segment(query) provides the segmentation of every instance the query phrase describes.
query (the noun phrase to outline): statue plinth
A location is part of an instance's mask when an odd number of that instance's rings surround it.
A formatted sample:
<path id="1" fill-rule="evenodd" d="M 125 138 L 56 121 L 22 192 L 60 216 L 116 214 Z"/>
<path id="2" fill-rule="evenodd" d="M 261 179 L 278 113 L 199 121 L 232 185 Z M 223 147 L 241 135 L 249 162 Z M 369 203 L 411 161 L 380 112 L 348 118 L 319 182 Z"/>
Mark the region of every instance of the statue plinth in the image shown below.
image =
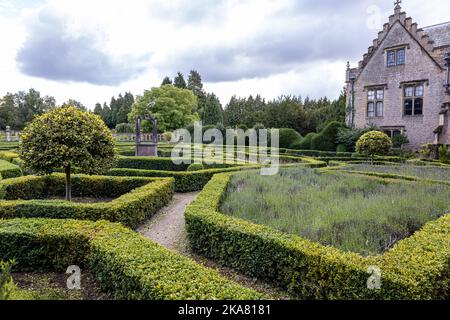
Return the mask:
<path id="1" fill-rule="evenodd" d="M 157 157 L 158 155 L 157 148 L 157 144 L 151 143 L 149 144 L 137 144 L 136 147 L 136 156 L 142 156 Z"/>

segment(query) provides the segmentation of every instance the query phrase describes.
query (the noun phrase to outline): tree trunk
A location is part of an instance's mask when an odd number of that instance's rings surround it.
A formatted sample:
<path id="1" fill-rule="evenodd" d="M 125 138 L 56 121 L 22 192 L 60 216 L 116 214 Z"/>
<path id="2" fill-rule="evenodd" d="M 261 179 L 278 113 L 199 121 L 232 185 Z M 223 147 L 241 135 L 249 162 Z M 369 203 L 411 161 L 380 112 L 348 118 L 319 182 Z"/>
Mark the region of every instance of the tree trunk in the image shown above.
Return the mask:
<path id="1" fill-rule="evenodd" d="M 71 201 L 72 200 L 71 193 L 71 176 L 70 178 L 71 173 L 71 169 L 70 165 L 66 167 L 65 170 L 66 178 L 65 176 L 66 190 L 66 199 L 67 201 Z"/>

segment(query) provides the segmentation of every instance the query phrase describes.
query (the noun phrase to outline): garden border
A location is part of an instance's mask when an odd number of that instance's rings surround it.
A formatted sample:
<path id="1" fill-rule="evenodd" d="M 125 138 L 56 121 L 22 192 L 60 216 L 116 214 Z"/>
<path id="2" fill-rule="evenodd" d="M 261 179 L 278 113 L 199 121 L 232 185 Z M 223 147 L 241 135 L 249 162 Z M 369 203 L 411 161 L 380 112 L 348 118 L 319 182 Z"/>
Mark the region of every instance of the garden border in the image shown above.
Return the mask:
<path id="1" fill-rule="evenodd" d="M 0 200 L 0 218 L 29 218 L 38 217 L 43 218 L 66 219 L 100 220 L 104 219 L 113 222 L 120 222 L 129 227 L 136 227 L 171 201 L 174 191 L 174 180 L 169 178 L 121 177 L 95 176 L 87 176 L 81 175 L 72 177 L 73 193 L 76 193 L 77 184 L 85 196 L 95 194 L 95 188 L 109 194 L 102 194 L 103 198 L 108 195 L 117 196 L 112 202 L 89 203 L 74 203 L 57 200 L 11 200 L 15 199 L 30 199 L 42 197 L 42 191 L 51 194 L 64 192 L 64 175 L 58 174 L 45 176 L 28 176 L 0 181 L 0 198 L 5 200 Z M 120 190 L 129 190 L 135 188 L 126 193 L 121 193 Z"/>
<path id="2" fill-rule="evenodd" d="M 261 294 L 228 280 L 213 270 L 203 267 L 190 259 L 171 252 L 133 231 L 118 224 L 105 221 L 92 222 L 88 221 L 40 219 L 15 219 L 11 220 L 0 220 L 0 259 L 6 260 L 14 259 L 20 271 L 51 271 L 65 272 L 68 266 L 75 265 L 89 268 L 103 291 L 112 295 L 115 299 L 136 300 L 209 300 L 214 299 L 223 300 L 257 300 L 265 297 Z"/>
<path id="3" fill-rule="evenodd" d="M 392 249 L 383 255 L 367 257 L 354 253 L 342 251 L 333 247 L 327 247 L 300 237 L 283 233 L 266 226 L 259 225 L 219 213 L 219 206 L 229 181 L 231 174 L 219 174 L 213 178 L 186 211 L 186 224 L 191 247 L 197 252 L 222 264 L 239 270 L 249 275 L 271 280 L 301 298 L 310 299 L 445 299 L 449 298 L 450 272 L 450 260 L 448 232 L 450 225 L 450 214 L 428 223 L 419 231 L 410 237 L 401 241 Z M 381 268 L 381 290 L 368 290 L 367 282 L 370 275 L 367 270 L 371 265 Z M 370 179 L 380 179 L 373 177 L 366 177 Z"/>

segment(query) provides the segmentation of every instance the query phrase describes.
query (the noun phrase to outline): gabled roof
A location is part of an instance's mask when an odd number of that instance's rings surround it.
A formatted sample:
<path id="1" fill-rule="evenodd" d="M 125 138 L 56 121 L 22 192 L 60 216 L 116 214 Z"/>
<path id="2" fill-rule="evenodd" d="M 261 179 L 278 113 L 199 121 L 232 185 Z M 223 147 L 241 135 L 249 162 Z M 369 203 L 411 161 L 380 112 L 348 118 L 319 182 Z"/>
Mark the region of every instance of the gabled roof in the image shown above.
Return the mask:
<path id="1" fill-rule="evenodd" d="M 429 37 L 433 42 L 433 47 L 435 48 L 439 48 L 443 47 L 450 46 L 450 21 L 448 22 L 439 24 L 423 28 L 424 33 L 429 36 Z"/>
<path id="2" fill-rule="evenodd" d="M 424 50 L 436 64 L 438 66 L 443 69 L 444 68 L 443 59 L 441 59 L 434 54 L 434 50 L 448 46 L 450 47 L 450 22 L 445 23 L 420 29 L 418 27 L 417 23 L 413 22 L 412 18 L 408 17 L 405 12 L 402 12 L 400 6 L 395 7 L 395 13 L 389 17 L 389 22 L 383 25 L 383 30 L 378 33 L 378 37 L 373 40 L 373 45 L 368 48 L 368 52 L 364 54 L 363 59 L 359 63 L 358 68 L 351 70 L 359 76 L 369 61 L 380 46 L 394 25 L 400 23 L 402 26 Z"/>

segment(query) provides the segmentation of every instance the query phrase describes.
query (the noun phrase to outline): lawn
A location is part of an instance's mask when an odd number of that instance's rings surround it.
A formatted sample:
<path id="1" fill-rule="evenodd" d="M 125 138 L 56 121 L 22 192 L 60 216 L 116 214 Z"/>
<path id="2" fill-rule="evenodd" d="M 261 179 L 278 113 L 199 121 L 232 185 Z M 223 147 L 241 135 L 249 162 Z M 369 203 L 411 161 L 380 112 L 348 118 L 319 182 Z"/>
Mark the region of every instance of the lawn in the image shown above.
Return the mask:
<path id="1" fill-rule="evenodd" d="M 425 166 L 421 166 L 403 165 L 399 166 L 393 165 L 382 166 L 365 164 L 356 164 L 348 166 L 344 168 L 348 170 L 371 172 L 376 172 L 409 176 L 433 180 L 439 180 L 450 181 L 450 168 L 441 167 Z"/>
<path id="2" fill-rule="evenodd" d="M 417 231 L 426 223 L 450 212 L 450 190 L 449 186 L 425 184 L 414 182 L 387 182 L 381 179 L 360 177 L 342 174 L 322 173 L 309 169 L 297 167 L 282 169 L 277 176 L 262 176 L 257 172 L 242 172 L 233 176 L 221 205 L 221 212 L 240 218 L 269 226 L 287 233 L 295 234 L 326 245 L 331 245 L 346 251 L 351 251 L 366 255 L 380 254 L 388 250 L 396 243 Z"/>

